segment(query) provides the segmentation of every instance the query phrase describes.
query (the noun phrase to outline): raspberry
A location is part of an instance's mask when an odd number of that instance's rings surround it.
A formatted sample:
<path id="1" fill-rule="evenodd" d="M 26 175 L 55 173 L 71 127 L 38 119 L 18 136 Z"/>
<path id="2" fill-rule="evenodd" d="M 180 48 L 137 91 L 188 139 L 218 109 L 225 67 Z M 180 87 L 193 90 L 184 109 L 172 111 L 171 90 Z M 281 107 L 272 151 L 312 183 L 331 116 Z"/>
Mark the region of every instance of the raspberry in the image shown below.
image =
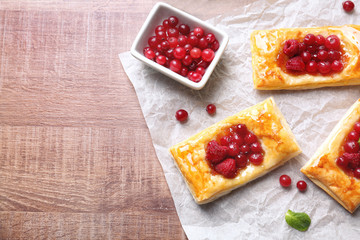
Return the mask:
<path id="1" fill-rule="evenodd" d="M 348 167 L 351 169 L 355 169 L 360 167 L 360 153 L 344 153 L 343 156 L 345 158 L 348 160 Z"/>
<path id="2" fill-rule="evenodd" d="M 215 166 L 215 171 L 222 175 L 226 178 L 234 178 L 236 175 L 236 163 L 235 159 L 231 158 L 228 158 L 223 161 Z"/>
<path id="3" fill-rule="evenodd" d="M 206 151 L 206 157 L 211 163 L 215 164 L 220 162 L 223 160 L 224 160 L 228 153 L 228 147 L 219 145 L 215 140 L 213 140 L 208 143 Z"/>
<path id="4" fill-rule="evenodd" d="M 238 168 L 242 168 L 246 167 L 248 163 L 248 159 L 246 155 L 246 154 L 241 153 L 239 154 L 235 157 L 236 165 Z"/>
<path id="5" fill-rule="evenodd" d="M 298 56 L 293 58 L 292 58 L 287 61 L 286 65 L 286 69 L 289 70 L 294 71 L 301 72 L 305 70 L 305 64 L 300 56 Z"/>
<path id="6" fill-rule="evenodd" d="M 298 41 L 294 39 L 289 39 L 291 40 L 287 40 L 284 45 L 283 50 L 283 51 L 287 56 L 292 57 L 298 53 L 299 51 L 299 43 Z"/>

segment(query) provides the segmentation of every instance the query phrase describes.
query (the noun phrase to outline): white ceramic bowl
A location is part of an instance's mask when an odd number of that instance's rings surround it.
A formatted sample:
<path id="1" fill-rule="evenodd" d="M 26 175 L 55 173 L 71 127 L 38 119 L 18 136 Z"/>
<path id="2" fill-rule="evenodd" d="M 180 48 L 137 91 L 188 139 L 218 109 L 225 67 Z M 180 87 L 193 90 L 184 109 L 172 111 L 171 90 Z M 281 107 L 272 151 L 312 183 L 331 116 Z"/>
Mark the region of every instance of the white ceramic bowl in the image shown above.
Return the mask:
<path id="1" fill-rule="evenodd" d="M 185 12 L 175 8 L 167 4 L 159 2 L 154 6 L 140 30 L 131 48 L 131 54 L 138 59 L 154 69 L 179 82 L 184 85 L 196 90 L 200 90 L 204 87 L 225 49 L 228 42 L 228 35 L 224 32 L 201 20 Z M 200 82 L 197 83 L 190 80 L 155 62 L 147 58 L 143 54 L 143 50 L 148 44 L 147 42 L 150 37 L 155 35 L 155 26 L 163 24 L 161 22 L 171 16 L 176 16 L 180 23 L 189 24 L 191 31 L 196 27 L 202 27 L 206 33 L 213 33 L 220 44 L 219 49 L 215 52 L 215 56 L 211 63 L 208 67 Z"/>

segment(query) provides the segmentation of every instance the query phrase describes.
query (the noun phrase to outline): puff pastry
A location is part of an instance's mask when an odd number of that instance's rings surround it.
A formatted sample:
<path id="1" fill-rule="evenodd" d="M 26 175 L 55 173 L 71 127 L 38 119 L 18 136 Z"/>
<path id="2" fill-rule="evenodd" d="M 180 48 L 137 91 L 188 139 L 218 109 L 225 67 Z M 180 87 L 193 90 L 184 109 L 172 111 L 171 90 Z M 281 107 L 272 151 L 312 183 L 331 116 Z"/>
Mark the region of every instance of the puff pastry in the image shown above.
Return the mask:
<path id="1" fill-rule="evenodd" d="M 360 25 L 346 25 L 342 26 L 334 26 L 310 28 L 296 28 L 265 30 L 258 30 L 251 33 L 251 44 L 252 60 L 254 88 L 263 90 L 284 89 L 307 89 L 331 86 L 360 85 Z M 344 51 L 344 68 L 341 72 L 328 75 L 316 75 L 306 74 L 296 75 L 287 73 L 281 69 L 277 63 L 277 60 L 281 51 L 282 45 L 287 39 L 302 39 L 309 33 L 316 35 L 321 34 L 324 36 L 335 34 L 341 39 L 341 46 Z"/>
<path id="2" fill-rule="evenodd" d="M 347 174 L 336 165 L 336 160 L 341 153 L 344 141 L 354 125 L 360 118 L 360 99 L 358 99 L 331 132 L 329 136 L 312 157 L 301 170 L 305 175 L 337 201 L 346 209 L 350 212 L 353 213 L 360 204 L 360 180 Z"/>
<path id="3" fill-rule="evenodd" d="M 265 174 L 299 154 L 301 150 L 285 119 L 272 98 L 269 98 L 264 101 L 253 106 L 225 119 L 207 128 L 184 141 L 169 148 L 177 166 L 185 180 L 191 193 L 198 204 L 208 203 L 253 180 Z M 210 141 L 213 140 L 226 129 L 237 124 L 245 124 L 249 130 L 256 134 L 261 143 L 264 150 L 264 159 L 261 165 L 256 166 L 250 164 L 246 168 L 241 170 L 235 178 L 226 178 L 218 174 L 213 174 L 211 169 L 206 160 L 205 148 Z"/>

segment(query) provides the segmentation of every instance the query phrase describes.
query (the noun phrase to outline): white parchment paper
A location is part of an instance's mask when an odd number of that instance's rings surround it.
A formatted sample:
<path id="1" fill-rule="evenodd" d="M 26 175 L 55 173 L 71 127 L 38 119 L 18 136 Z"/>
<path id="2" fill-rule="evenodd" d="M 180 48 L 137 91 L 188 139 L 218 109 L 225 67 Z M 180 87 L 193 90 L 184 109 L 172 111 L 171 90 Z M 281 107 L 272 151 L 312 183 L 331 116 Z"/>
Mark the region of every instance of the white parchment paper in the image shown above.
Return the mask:
<path id="1" fill-rule="evenodd" d="M 119 55 L 122 64 L 135 89 L 152 138 L 156 153 L 161 164 L 173 198 L 182 225 L 188 239 L 360 239 L 360 214 L 358 209 L 352 216 L 339 204 L 304 176 L 299 170 L 317 149 L 346 111 L 360 96 L 360 86 L 327 88 L 299 91 L 259 91 L 253 89 L 250 45 L 250 34 L 253 30 L 289 27 L 307 27 L 349 24 L 360 24 L 359 13 L 346 14 L 341 7 L 341 1 L 270 1 L 239 1 L 239 8 L 229 13 L 221 13 L 216 17 L 207 21 L 228 33 L 230 39 L 227 49 L 206 86 L 200 91 L 192 90 L 149 68 L 134 58 L 127 52 Z M 235 191 L 211 203 L 199 206 L 195 203 L 170 154 L 168 148 L 215 123 L 265 99 L 272 95 L 287 120 L 303 151 L 301 155 L 291 160 L 283 166 Z M 306 212 L 313 219 L 308 232 L 300 232 L 288 226 L 284 218 L 287 209 L 299 212 Z M 181 108 L 186 109 L 189 113 L 189 119 L 184 125 L 177 122 L 174 116 L 176 111 Z M 288 174 L 293 180 L 292 187 L 288 189 L 281 188 L 278 181 L 281 174 Z M 217 111 L 216 116 L 209 116 L 205 110 L 208 103 L 216 103 Z M 297 180 L 305 180 L 308 184 L 307 192 L 302 193 L 297 190 L 296 185 Z"/>

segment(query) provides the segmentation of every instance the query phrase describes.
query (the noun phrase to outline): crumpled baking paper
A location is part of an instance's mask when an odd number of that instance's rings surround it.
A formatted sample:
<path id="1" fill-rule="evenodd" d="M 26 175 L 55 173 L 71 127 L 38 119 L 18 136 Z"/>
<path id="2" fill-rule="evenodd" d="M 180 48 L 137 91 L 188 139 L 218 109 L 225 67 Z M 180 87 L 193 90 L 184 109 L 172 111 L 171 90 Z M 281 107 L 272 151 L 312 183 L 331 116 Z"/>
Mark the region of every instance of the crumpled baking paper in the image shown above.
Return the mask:
<path id="1" fill-rule="evenodd" d="M 323 239 L 327 237 L 334 239 L 354 239 L 360 237 L 360 216 L 359 209 L 352 215 L 321 189 L 314 184 L 301 173 L 300 169 L 317 149 L 350 106 L 360 97 L 360 86 L 323 88 L 312 90 L 290 91 L 261 91 L 253 89 L 250 44 L 250 34 L 253 30 L 292 27 L 307 27 L 350 24 L 359 24 L 360 20 L 359 13 L 355 11 L 351 14 L 344 13 L 340 1 L 259 1 L 239 3 L 239 7 L 230 13 L 217 16 L 207 21 L 228 33 L 230 40 L 223 56 L 206 86 L 200 91 L 192 90 L 149 68 L 126 52 L 119 55 L 122 64 L 135 89 L 152 138 L 155 150 L 162 167 L 173 198 L 180 221 L 188 239 Z M 197 205 L 191 195 L 168 150 L 173 145 L 185 139 L 219 121 L 271 96 L 274 97 L 276 103 L 286 118 L 302 149 L 303 153 L 277 169 L 215 201 L 204 205 Z M 284 219 L 287 209 L 298 212 L 306 212 L 311 218 L 312 222 L 307 232 L 300 232 L 288 226 Z M 184 125 L 177 122 L 174 116 L 176 111 L 181 108 L 186 109 L 189 114 L 189 119 Z M 292 187 L 288 189 L 280 187 L 278 179 L 281 174 L 288 174 L 292 179 Z M 297 180 L 305 180 L 308 184 L 308 190 L 303 193 L 297 190 L 296 185 Z M 209 116 L 205 109 L 210 102 L 217 106 L 217 115 Z"/>

